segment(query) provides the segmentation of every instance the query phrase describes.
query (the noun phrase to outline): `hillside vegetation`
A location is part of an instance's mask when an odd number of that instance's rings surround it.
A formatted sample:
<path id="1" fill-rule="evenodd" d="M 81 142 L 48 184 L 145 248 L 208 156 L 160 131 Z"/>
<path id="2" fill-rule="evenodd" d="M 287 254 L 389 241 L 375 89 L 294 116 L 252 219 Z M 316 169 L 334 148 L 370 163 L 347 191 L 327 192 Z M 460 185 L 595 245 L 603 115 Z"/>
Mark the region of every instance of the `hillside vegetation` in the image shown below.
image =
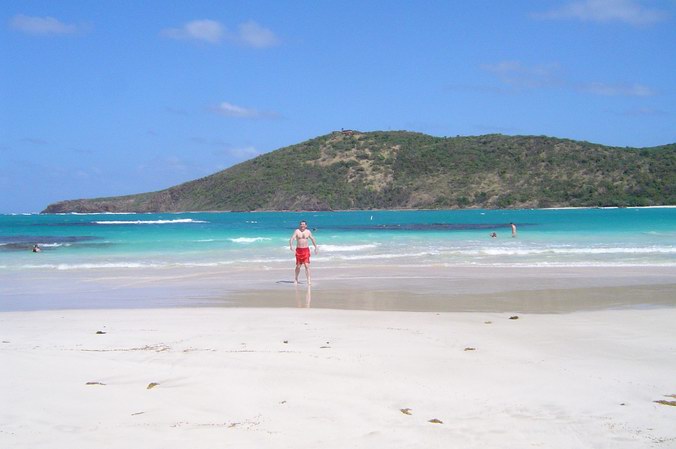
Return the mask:
<path id="1" fill-rule="evenodd" d="M 209 176 L 156 192 L 117 197 L 64 201 L 50 205 L 44 212 L 121 212 L 296 210 L 466 208 L 502 208 L 676 205 L 676 144 L 650 148 L 620 148 L 549 137 L 492 135 L 446 138 L 402 131 L 392 132 L 336 132 L 268 153 Z"/>

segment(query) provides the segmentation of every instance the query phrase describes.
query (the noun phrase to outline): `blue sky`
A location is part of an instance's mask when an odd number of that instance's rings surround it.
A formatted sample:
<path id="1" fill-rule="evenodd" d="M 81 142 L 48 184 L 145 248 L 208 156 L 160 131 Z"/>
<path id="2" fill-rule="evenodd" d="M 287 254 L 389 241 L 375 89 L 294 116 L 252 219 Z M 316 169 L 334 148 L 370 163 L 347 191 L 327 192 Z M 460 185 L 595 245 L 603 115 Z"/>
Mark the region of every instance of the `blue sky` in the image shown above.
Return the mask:
<path id="1" fill-rule="evenodd" d="M 343 128 L 363 130 L 409 130 L 440 136 L 489 134 L 544 135 L 582 140 L 609 145 L 645 147 L 676 142 L 676 0 L 356 1 L 111 1 L 25 1 L 1 2 L 0 11 L 0 213 L 35 212 L 58 200 L 128 194 L 158 190 L 217 172 L 251 157 Z"/>

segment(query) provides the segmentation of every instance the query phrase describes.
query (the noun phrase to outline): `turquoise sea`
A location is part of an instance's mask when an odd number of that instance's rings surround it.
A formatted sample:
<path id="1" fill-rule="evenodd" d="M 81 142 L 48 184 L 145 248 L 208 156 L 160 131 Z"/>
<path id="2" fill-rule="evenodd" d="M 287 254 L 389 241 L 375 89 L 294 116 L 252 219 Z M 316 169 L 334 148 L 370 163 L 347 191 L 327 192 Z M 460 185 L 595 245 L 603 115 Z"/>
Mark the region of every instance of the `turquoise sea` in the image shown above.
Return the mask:
<path id="1" fill-rule="evenodd" d="M 352 265 L 511 266 L 676 266 L 676 208 L 623 208 L 616 209 L 476 210 L 430 211 L 390 211 L 211 213 L 117 214 L 0 215 L 0 272 L 43 270 L 103 270 L 107 268 L 140 269 L 171 267 L 203 267 L 246 265 L 252 268 L 293 264 L 293 255 L 288 248 L 288 239 L 301 219 L 307 220 L 320 246 L 319 254 L 311 262 L 324 267 Z M 517 224 L 517 238 L 511 238 L 510 222 Z M 31 251 L 33 244 L 39 244 L 43 251 L 36 254 Z M 497 238 L 489 237 L 495 231 Z"/>

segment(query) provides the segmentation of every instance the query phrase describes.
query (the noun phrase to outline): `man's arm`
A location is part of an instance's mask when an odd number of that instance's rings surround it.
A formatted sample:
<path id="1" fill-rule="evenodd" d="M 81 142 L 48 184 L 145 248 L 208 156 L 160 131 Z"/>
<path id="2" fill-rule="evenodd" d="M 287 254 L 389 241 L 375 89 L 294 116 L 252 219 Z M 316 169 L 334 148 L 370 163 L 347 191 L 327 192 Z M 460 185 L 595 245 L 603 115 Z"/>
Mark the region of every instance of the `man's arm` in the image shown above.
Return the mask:
<path id="1" fill-rule="evenodd" d="M 296 238 L 297 236 L 297 232 L 299 231 L 295 230 L 289 241 L 289 247 L 292 252 L 293 250 L 293 242 Z"/>
<path id="2" fill-rule="evenodd" d="M 314 246 L 315 254 L 317 254 L 318 248 L 318 247 L 314 238 L 311 232 L 310 232 L 308 236 L 309 240 L 310 239 Z"/>

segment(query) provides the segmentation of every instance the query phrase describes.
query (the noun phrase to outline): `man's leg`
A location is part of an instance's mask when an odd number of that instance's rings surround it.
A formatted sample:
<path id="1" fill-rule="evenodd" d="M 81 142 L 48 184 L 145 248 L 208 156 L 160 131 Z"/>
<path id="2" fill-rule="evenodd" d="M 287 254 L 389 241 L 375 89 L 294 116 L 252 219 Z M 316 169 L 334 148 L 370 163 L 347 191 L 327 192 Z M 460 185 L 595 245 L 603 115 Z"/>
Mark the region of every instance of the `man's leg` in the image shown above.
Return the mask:
<path id="1" fill-rule="evenodd" d="M 311 285 L 311 280 L 309 264 L 307 263 L 304 264 L 305 268 L 306 276 L 308 285 Z"/>
<path id="2" fill-rule="evenodd" d="M 300 264 L 298 263 L 296 263 L 295 272 L 295 279 L 294 283 L 298 284 L 298 278 L 300 271 Z"/>

